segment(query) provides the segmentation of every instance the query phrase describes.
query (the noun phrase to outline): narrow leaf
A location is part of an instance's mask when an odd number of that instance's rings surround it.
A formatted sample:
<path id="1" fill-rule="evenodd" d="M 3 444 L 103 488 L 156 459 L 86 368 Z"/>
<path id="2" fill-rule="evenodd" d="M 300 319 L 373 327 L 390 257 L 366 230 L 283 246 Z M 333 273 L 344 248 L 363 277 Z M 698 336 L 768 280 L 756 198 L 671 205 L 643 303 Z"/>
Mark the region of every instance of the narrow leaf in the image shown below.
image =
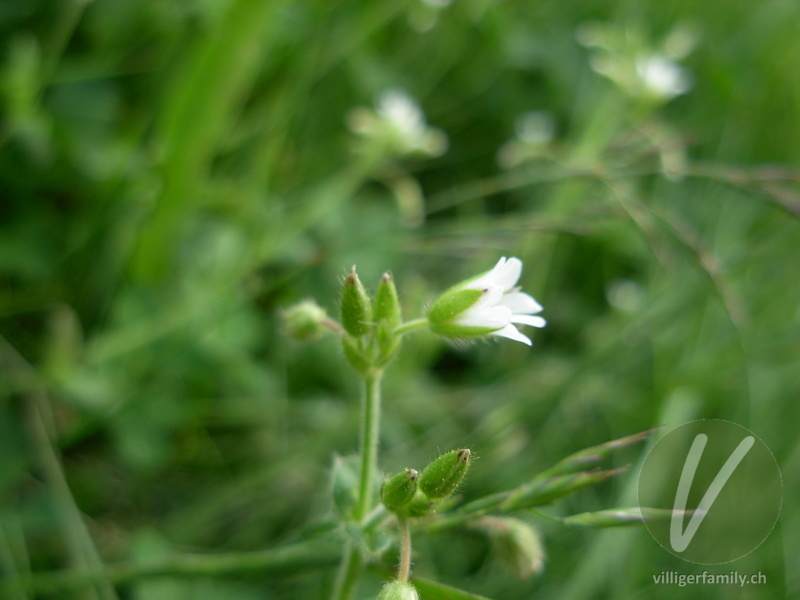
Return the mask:
<path id="1" fill-rule="evenodd" d="M 615 469 L 607 470 L 590 471 L 560 475 L 552 477 L 543 477 L 539 476 L 530 482 L 514 490 L 502 504 L 501 507 L 506 510 L 511 510 L 542 505 L 571 494 L 583 488 L 595 485 L 625 470 L 627 466 Z"/>
<path id="2" fill-rule="evenodd" d="M 670 519 L 674 511 L 670 509 L 646 508 L 633 507 L 629 508 L 620 508 L 594 512 L 579 513 L 562 519 L 565 524 L 599 528 L 606 528 L 641 524 L 647 521 L 654 521 Z M 697 511 L 678 511 L 684 515 L 691 514 Z"/>
<path id="3" fill-rule="evenodd" d="M 601 460 L 617 450 L 637 443 L 646 440 L 652 431 L 652 429 L 614 440 L 579 451 L 563 459 L 550 468 L 545 471 L 542 475 L 551 476 L 579 471 L 587 468 L 593 466 Z"/>

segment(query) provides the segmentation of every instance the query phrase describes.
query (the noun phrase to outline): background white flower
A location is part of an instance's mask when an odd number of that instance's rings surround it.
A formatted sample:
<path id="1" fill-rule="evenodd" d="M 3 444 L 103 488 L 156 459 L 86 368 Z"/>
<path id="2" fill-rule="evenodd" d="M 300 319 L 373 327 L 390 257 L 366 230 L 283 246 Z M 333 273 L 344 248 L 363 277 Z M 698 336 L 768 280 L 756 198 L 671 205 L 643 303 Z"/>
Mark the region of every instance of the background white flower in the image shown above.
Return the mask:
<path id="1" fill-rule="evenodd" d="M 363 107 L 357 107 L 348 112 L 347 123 L 352 131 L 384 147 L 389 154 L 397 156 L 418 155 L 433 157 L 443 154 L 447 148 L 447 137 L 442 131 L 427 124 L 422 110 L 414 98 L 402 89 L 392 88 L 382 92 L 377 99 L 374 110 Z"/>
<path id="2" fill-rule="evenodd" d="M 641 98 L 659 105 L 690 90 L 693 83 L 691 73 L 678 62 L 689 54 L 697 41 L 697 35 L 688 26 L 677 26 L 660 42 L 653 41 L 640 29 L 623 27 L 610 23 L 598 23 L 590 22 L 582 25 L 575 34 L 580 44 L 592 49 L 590 64 L 595 71 L 614 81 L 623 92 L 635 98 Z"/>
<path id="3" fill-rule="evenodd" d="M 656 53 L 636 61 L 636 70 L 648 92 L 656 96 L 667 99 L 688 92 L 692 85 L 688 72 L 675 61 L 661 54 Z"/>

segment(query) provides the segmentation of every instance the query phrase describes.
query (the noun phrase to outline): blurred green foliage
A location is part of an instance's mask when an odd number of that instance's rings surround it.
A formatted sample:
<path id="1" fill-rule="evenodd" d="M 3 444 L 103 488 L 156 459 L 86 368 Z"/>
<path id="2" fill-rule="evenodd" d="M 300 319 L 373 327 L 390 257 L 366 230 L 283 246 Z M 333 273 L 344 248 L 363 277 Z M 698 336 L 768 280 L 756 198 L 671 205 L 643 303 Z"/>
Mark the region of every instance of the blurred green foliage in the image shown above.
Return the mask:
<path id="1" fill-rule="evenodd" d="M 462 491 L 467 499 L 514 487 L 570 452 L 655 426 L 714 416 L 752 428 L 773 451 L 784 473 L 785 510 L 766 544 L 733 566 L 743 574 L 763 570 L 769 584 L 737 590 L 723 586 L 657 587 L 651 576 L 664 570 L 703 571 L 662 551 L 643 529 L 596 532 L 537 520 L 548 556 L 545 574 L 520 581 L 492 557 L 488 540 L 475 531 L 447 533 L 416 544 L 417 573 L 492 598 L 542 599 L 795 597 L 800 594 L 797 407 L 800 351 L 800 145 L 800 4 L 787 0 L 744 2 L 507 1 L 293 2 L 249 0 L 32 0 L 0 3 L 0 571 L 10 576 L 187 550 L 216 552 L 267 548 L 302 537 L 331 505 L 326 481 L 334 453 L 349 454 L 357 445 L 357 382 L 332 338 L 302 347 L 285 340 L 277 326 L 280 308 L 312 296 L 335 315 L 340 281 L 353 263 L 373 291 L 385 269 L 393 269 L 405 315 L 415 318 L 442 289 L 513 254 L 525 260 L 522 284 L 544 304 L 548 327 L 535 333 L 533 350 L 507 342 L 456 349 L 422 332 L 406 342 L 386 379 L 381 466 L 387 473 L 426 462 L 440 450 L 469 446 L 479 456 Z M 641 102 L 590 68 L 592 49 L 577 43 L 576 31 L 591 20 L 655 47 L 678 25 L 694 33 L 697 47 L 683 61 L 694 87 L 671 100 Z M 448 152 L 435 159 L 383 160 L 357 153 L 345 116 L 389 87 L 405 89 L 421 103 L 429 122 L 449 137 Z M 330 584 L 332 569 L 286 578 L 132 580 L 114 591 L 100 584 L 75 598 L 317 598 Z M 635 466 L 628 475 L 572 497 L 557 516 L 635 504 Z M 514 131 L 529 110 L 549 114 L 553 138 L 527 148 Z M 378 576 L 362 585 L 363 599 L 377 595 Z M 640 460 L 640 448 L 631 448 L 619 464 Z M 503 146 L 520 160 L 497 162 Z"/>

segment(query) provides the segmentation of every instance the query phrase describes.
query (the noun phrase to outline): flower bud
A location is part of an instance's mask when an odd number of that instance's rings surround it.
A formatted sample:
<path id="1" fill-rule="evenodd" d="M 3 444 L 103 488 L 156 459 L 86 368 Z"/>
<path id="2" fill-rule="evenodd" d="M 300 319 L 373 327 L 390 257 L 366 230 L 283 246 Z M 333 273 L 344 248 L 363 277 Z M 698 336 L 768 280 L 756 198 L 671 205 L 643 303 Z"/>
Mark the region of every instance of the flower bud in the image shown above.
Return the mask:
<path id="1" fill-rule="evenodd" d="M 485 517 L 476 523 L 476 526 L 486 531 L 492 542 L 494 551 L 499 559 L 511 570 L 521 578 L 526 578 L 543 572 L 546 557 L 539 534 L 535 528 L 520 519 L 505 517 Z"/>
<path id="2" fill-rule="evenodd" d="M 414 586 L 407 582 L 403 582 L 396 580 L 385 584 L 376 600 L 419 600 L 419 596 Z"/>
<path id="3" fill-rule="evenodd" d="M 374 318 L 377 323 L 384 320 L 394 328 L 401 322 L 401 311 L 397 291 L 391 273 L 387 271 L 382 277 L 376 292 L 374 302 Z"/>
<path id="4" fill-rule="evenodd" d="M 419 487 L 429 499 L 436 500 L 445 498 L 454 493 L 458 486 L 464 479 L 470 463 L 471 453 L 469 449 L 461 449 L 451 451 L 442 455 L 428 465 L 421 476 L 419 482 Z"/>
<path id="5" fill-rule="evenodd" d="M 370 330 L 372 322 L 372 306 L 368 295 L 353 266 L 345 278 L 342 290 L 341 311 L 341 318 L 344 329 L 352 336 L 359 337 L 367 334 Z"/>
<path id="6" fill-rule="evenodd" d="M 378 348 L 377 366 L 382 367 L 389 363 L 400 346 L 401 337 L 395 333 L 395 328 L 401 323 L 401 311 L 397 291 L 390 272 L 387 271 L 383 276 L 377 290 L 374 301 L 374 319 L 377 326 L 376 336 Z"/>
<path id="7" fill-rule="evenodd" d="M 286 309 L 282 314 L 282 318 L 284 330 L 289 337 L 301 342 L 305 342 L 312 341 L 322 336 L 327 330 L 325 322 L 328 318 L 325 310 L 319 306 L 312 300 L 305 300 Z"/>
<path id="8" fill-rule="evenodd" d="M 390 511 L 395 512 L 409 503 L 415 495 L 419 473 L 415 469 L 408 468 L 385 481 L 381 491 L 381 501 Z"/>

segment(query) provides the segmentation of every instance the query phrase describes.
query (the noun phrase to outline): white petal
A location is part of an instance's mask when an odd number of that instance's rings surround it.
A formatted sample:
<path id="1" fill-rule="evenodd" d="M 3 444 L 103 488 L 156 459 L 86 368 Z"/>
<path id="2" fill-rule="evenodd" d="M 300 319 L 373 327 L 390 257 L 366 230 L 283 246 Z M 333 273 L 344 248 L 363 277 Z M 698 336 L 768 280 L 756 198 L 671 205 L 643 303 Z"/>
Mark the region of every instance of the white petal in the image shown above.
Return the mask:
<path id="1" fill-rule="evenodd" d="M 532 341 L 526 336 L 520 332 L 512 325 L 507 325 L 506 327 L 490 334 L 495 336 L 504 337 L 512 340 L 521 342 L 529 346 L 532 346 Z"/>
<path id="2" fill-rule="evenodd" d="M 546 325 L 545 319 L 539 316 L 523 315 L 516 314 L 511 317 L 511 323 L 522 324 L 540 328 Z"/>
<path id="3" fill-rule="evenodd" d="M 522 269 L 522 261 L 516 257 L 512 257 L 502 264 L 498 263 L 494 270 L 494 284 L 502 286 L 505 291 L 511 290 L 516 284 L 520 277 Z"/>
<path id="4" fill-rule="evenodd" d="M 486 307 L 490 307 L 502 304 L 503 294 L 503 289 L 498 286 L 489 286 L 484 289 L 483 295 L 472 305 L 469 310 L 479 309 Z"/>
<path id="5" fill-rule="evenodd" d="M 542 311 L 543 308 L 533 297 L 526 293 L 520 292 L 513 292 L 505 295 L 500 303 L 502 305 L 511 308 L 514 313 L 523 314 L 534 314 Z"/>
<path id="6" fill-rule="evenodd" d="M 471 282 L 467 283 L 465 287 L 475 289 L 490 287 L 497 285 L 496 281 L 497 275 L 503 268 L 506 262 L 506 257 L 501 257 L 495 266 L 489 271 L 481 275 Z"/>
<path id="7" fill-rule="evenodd" d="M 512 317 L 512 313 L 507 307 L 499 306 L 492 306 L 478 309 L 474 307 L 465 312 L 457 318 L 457 324 L 468 327 L 495 328 L 499 329 L 508 326 Z"/>

